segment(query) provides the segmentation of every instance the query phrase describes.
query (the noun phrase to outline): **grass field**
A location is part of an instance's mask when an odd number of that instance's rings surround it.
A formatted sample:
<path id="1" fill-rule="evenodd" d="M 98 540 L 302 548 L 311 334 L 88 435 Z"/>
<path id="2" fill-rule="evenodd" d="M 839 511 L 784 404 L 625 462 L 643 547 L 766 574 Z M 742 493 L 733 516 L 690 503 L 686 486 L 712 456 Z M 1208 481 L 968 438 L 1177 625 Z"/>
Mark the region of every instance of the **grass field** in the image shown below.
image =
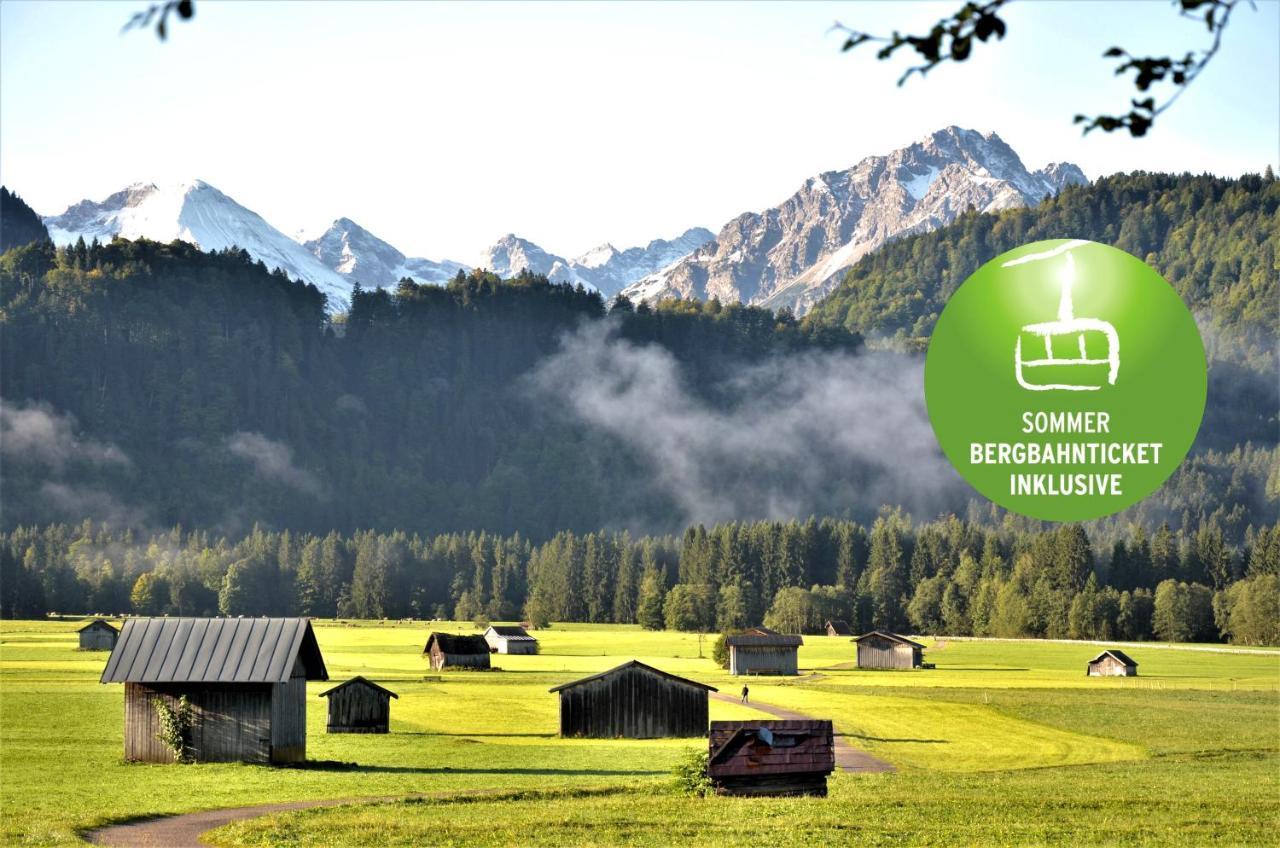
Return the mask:
<path id="1" fill-rule="evenodd" d="M 431 799 L 393 800 L 284 814 L 225 827 L 209 837 L 218 845 L 547 844 L 773 844 L 1272 844 L 1280 821 L 1280 654 L 1201 653 L 1158 648 L 1133 649 L 1143 675 L 1135 679 L 1088 679 L 1082 671 L 1095 646 L 1028 642 L 949 642 L 927 652 L 935 671 L 879 672 L 853 670 L 848 639 L 807 637 L 798 678 L 752 680 L 752 699 L 834 719 L 838 733 L 898 767 L 896 774 L 833 777 L 830 798 L 790 800 L 689 799 L 667 790 L 669 768 L 697 740 L 562 740 L 556 737 L 556 700 L 547 687 L 635 658 L 734 692 L 742 685 L 699 656 L 698 637 L 620 627 L 559 625 L 539 633 L 543 654 L 494 658 L 502 671 L 446 673 L 438 683 L 419 655 L 428 629 L 425 624 L 317 623 L 317 635 L 333 680 L 363 673 L 397 691 L 389 736 L 325 735 L 322 683 L 310 684 L 308 756 L 322 764 L 298 769 L 219 764 L 175 766 L 128 764 L 121 760 L 122 687 L 96 683 L 107 654 L 76 651 L 73 622 L 2 622 L 0 628 L 0 841 L 6 844 L 68 843 L 93 826 L 151 815 L 275 801 L 321 798 L 394 799 L 425 792 Z M 712 702 L 713 719 L 759 715 L 740 705 Z"/>

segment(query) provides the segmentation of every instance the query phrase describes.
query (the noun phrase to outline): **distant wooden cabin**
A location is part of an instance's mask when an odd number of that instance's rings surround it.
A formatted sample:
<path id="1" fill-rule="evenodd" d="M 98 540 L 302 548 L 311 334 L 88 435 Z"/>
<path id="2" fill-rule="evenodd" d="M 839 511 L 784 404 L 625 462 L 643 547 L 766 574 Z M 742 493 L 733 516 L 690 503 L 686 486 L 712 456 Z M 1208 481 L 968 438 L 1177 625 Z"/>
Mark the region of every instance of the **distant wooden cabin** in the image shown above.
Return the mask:
<path id="1" fill-rule="evenodd" d="M 117 643 L 119 632 L 116 627 L 101 619 L 95 619 L 78 629 L 79 647 L 82 650 L 112 650 Z"/>
<path id="2" fill-rule="evenodd" d="M 708 733 L 708 693 L 717 691 L 714 687 L 670 674 L 634 660 L 604 672 L 549 689 L 559 695 L 560 735 L 566 737 L 616 738 L 699 737 Z"/>
<path id="3" fill-rule="evenodd" d="M 536 654 L 538 650 L 538 640 L 533 637 L 521 626 L 491 626 L 484 632 L 484 638 L 492 653 L 507 654 Z"/>
<path id="4" fill-rule="evenodd" d="M 827 775 L 834 771 L 835 761 L 833 726 L 831 720 L 769 720 L 765 721 L 717 721 L 710 724 L 708 775 L 720 795 L 766 796 L 827 795 Z"/>
<path id="5" fill-rule="evenodd" d="M 1087 663 L 1087 676 L 1137 676 L 1137 669 L 1138 663 L 1122 651 L 1117 649 L 1109 649 L 1104 651 Z"/>
<path id="6" fill-rule="evenodd" d="M 398 698 L 397 694 L 361 676 L 357 676 L 320 694 L 320 697 L 328 698 L 328 715 L 326 733 L 389 733 L 390 698 Z"/>
<path id="7" fill-rule="evenodd" d="M 843 620 L 828 620 L 825 625 L 825 631 L 828 636 L 852 636 L 853 632 L 849 624 Z"/>
<path id="8" fill-rule="evenodd" d="M 490 668 L 490 653 L 489 646 L 483 635 L 460 635 L 431 632 L 423 653 L 428 656 L 433 670 L 443 670 L 449 668 L 463 668 L 486 669 Z"/>
<path id="9" fill-rule="evenodd" d="M 803 644 L 803 637 L 783 634 L 764 627 L 756 627 L 727 638 L 726 643 L 730 652 L 730 675 L 798 675 L 798 647 Z"/>
<path id="10" fill-rule="evenodd" d="M 922 667 L 925 646 L 899 635 L 884 631 L 872 631 L 853 640 L 857 645 L 857 667 L 873 669 L 909 669 Z"/>
<path id="11" fill-rule="evenodd" d="M 194 761 L 275 763 L 304 761 L 306 752 L 306 681 L 329 679 L 310 621 L 303 618 L 139 618 L 126 621 L 100 682 L 125 684 L 124 758 L 149 762 L 173 762 L 175 753 L 159 740 L 160 721 L 156 705 L 159 701 L 176 710 L 183 695 L 189 700 L 192 721 L 185 744 L 187 756 Z"/>

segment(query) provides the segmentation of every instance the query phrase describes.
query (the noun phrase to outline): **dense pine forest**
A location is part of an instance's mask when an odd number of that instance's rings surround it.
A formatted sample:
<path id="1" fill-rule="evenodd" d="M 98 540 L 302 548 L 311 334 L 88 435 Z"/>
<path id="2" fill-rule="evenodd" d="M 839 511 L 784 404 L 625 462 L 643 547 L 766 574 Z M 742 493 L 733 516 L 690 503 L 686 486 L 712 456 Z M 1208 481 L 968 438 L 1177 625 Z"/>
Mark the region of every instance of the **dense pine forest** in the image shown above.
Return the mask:
<path id="1" fill-rule="evenodd" d="M 356 291 L 349 313 L 330 317 L 322 294 L 233 250 L 205 254 L 187 244 L 117 241 L 55 249 L 37 228 L 0 258 L 0 446 L 4 453 L 2 614 L 69 611 L 392 616 L 638 622 L 648 626 L 722 631 L 763 620 L 800 632 L 833 615 L 872 625 L 961 634 L 1277 641 L 1276 515 L 1280 500 L 1276 364 L 1280 187 L 1275 180 L 1134 174 L 1108 177 L 1027 210 L 965 215 L 951 227 L 894 242 L 858 263 L 835 293 L 802 320 L 757 308 L 673 301 L 641 307 L 526 274 L 508 281 L 478 270 L 439 287 L 403 282 L 393 291 Z M 1020 242 L 1065 235 L 1105 241 L 1143 257 L 1164 273 L 1200 318 L 1211 360 L 1209 407 L 1196 449 L 1161 491 L 1117 517 L 1055 530 L 1005 514 L 976 499 L 939 457 L 917 398 L 921 350 L 946 296 L 979 264 Z M 4 194 L 5 219 L 26 220 L 20 200 Z"/>
<path id="2" fill-rule="evenodd" d="M 631 537 L 628 533 L 560 533 L 544 543 L 478 533 L 424 537 L 402 533 L 311 536 L 256 530 L 236 542 L 178 529 L 147 538 L 86 524 L 16 530 L 0 539 L 0 582 L 6 587 L 0 614 L 21 617 L 62 610 L 153 615 L 301 615 L 370 618 L 450 618 L 483 622 L 526 617 L 539 627 L 554 621 L 638 623 L 647 628 L 727 632 L 760 622 L 787 632 L 818 633 L 827 619 L 846 619 L 861 631 L 876 627 L 930 634 L 1179 641 L 1280 642 L 1280 530 L 1274 525 L 1249 532 L 1240 548 L 1232 548 L 1213 525 L 1189 535 L 1162 525 L 1151 534 L 1138 527 L 1099 552 L 1078 524 L 1039 531 L 1010 519 L 999 530 L 950 516 L 919 525 L 897 510 L 881 514 L 869 528 L 849 521 L 761 522 L 690 527 L 681 537 Z"/>

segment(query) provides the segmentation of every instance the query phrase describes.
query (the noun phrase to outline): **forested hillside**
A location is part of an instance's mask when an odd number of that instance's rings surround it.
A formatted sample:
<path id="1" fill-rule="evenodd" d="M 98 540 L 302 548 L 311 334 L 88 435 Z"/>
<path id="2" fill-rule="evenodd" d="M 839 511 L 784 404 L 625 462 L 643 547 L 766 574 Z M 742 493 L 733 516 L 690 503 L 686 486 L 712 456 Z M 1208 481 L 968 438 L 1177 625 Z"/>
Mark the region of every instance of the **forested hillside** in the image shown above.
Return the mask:
<path id="1" fill-rule="evenodd" d="M 401 528 L 422 532 L 477 529 L 545 538 L 565 528 L 583 531 L 630 521 L 645 527 L 680 527 L 684 515 L 667 487 L 652 486 L 644 455 L 562 412 L 554 384 L 593 373 L 605 356 L 563 350 L 562 337 L 585 326 L 609 329 L 615 350 L 661 350 L 664 356 L 636 367 L 673 367 L 680 385 L 709 405 L 735 403 L 726 381 L 751 365 L 794 352 L 852 352 L 860 339 L 849 331 L 800 327 L 792 318 L 753 308 L 674 303 L 655 309 L 621 304 L 609 315 L 599 295 L 526 275 L 507 282 L 479 271 L 442 287 L 404 283 L 395 291 L 357 292 L 345 321 L 329 325 L 321 293 L 253 262 L 242 252 L 203 253 L 188 245 L 119 241 L 55 250 L 45 242 L 0 257 L 0 395 L 4 399 L 5 525 L 88 518 L 138 526 L 182 525 L 245 533 L 254 523 L 314 532 Z M 536 383 L 531 375 L 553 358 L 557 370 Z M 619 393 L 643 374 L 618 375 Z M 858 466 L 848 461 L 840 469 L 856 482 Z"/>
<path id="2" fill-rule="evenodd" d="M 10 192 L 6 187 L 0 186 L 0 254 L 13 248 L 49 239 L 49 234 L 39 215 L 18 196 Z"/>

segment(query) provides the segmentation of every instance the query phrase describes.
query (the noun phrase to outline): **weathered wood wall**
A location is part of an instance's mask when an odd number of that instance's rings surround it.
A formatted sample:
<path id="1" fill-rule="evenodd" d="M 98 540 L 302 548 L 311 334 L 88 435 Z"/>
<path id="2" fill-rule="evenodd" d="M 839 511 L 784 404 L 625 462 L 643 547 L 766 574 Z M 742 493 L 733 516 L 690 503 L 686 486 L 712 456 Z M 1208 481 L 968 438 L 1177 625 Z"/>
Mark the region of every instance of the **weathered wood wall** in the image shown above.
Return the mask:
<path id="1" fill-rule="evenodd" d="M 730 646 L 730 674 L 735 675 L 755 674 L 768 675 L 798 675 L 798 649 L 794 647 L 778 646 L 752 646 Z"/>
<path id="2" fill-rule="evenodd" d="M 1113 657 L 1107 656 L 1102 659 L 1088 664 L 1088 676 L 1137 676 L 1136 667 L 1126 665 Z"/>
<path id="3" fill-rule="evenodd" d="M 337 690 L 328 695 L 328 706 L 327 733 L 388 733 L 389 726 L 390 695 L 368 686 L 354 684 Z"/>
<path id="4" fill-rule="evenodd" d="M 163 699 L 176 709 L 180 697 L 185 693 L 192 707 L 193 724 L 191 736 L 191 749 L 195 760 L 205 762 L 269 762 L 271 750 L 272 686 L 267 684 L 153 684 L 125 683 L 125 759 L 149 762 L 174 762 L 173 753 L 157 737 L 161 725 L 153 702 Z"/>
<path id="5" fill-rule="evenodd" d="M 117 632 L 104 628 L 88 628 L 79 632 L 79 648 L 86 650 L 112 650 L 116 643 L 118 636 Z"/>
<path id="6" fill-rule="evenodd" d="M 519 640 L 512 640 L 500 638 L 495 638 L 490 644 L 494 646 L 495 651 L 500 654 L 522 654 L 529 655 L 538 653 L 537 643 L 533 641 Z"/>
<path id="7" fill-rule="evenodd" d="M 920 661 L 919 652 L 913 646 L 875 637 L 869 637 L 857 643 L 857 667 L 862 668 L 885 669 L 910 669 L 918 666 Z"/>
<path id="8" fill-rule="evenodd" d="M 441 650 L 438 644 L 433 644 L 430 655 L 432 668 L 436 670 L 452 667 L 465 667 L 486 669 L 490 668 L 490 653 L 476 654 L 466 654 L 446 653 Z"/>
<path id="9" fill-rule="evenodd" d="M 706 735 L 708 725 L 708 693 L 706 689 L 677 682 L 641 669 L 630 668 L 608 676 L 588 681 L 560 691 L 560 734 L 569 737 L 618 738 L 696 737 Z"/>
<path id="10" fill-rule="evenodd" d="M 295 661 L 290 680 L 282 684 L 273 684 L 271 697 L 270 758 L 271 762 L 303 762 L 306 758 L 306 686 L 305 669 L 300 659 Z"/>

